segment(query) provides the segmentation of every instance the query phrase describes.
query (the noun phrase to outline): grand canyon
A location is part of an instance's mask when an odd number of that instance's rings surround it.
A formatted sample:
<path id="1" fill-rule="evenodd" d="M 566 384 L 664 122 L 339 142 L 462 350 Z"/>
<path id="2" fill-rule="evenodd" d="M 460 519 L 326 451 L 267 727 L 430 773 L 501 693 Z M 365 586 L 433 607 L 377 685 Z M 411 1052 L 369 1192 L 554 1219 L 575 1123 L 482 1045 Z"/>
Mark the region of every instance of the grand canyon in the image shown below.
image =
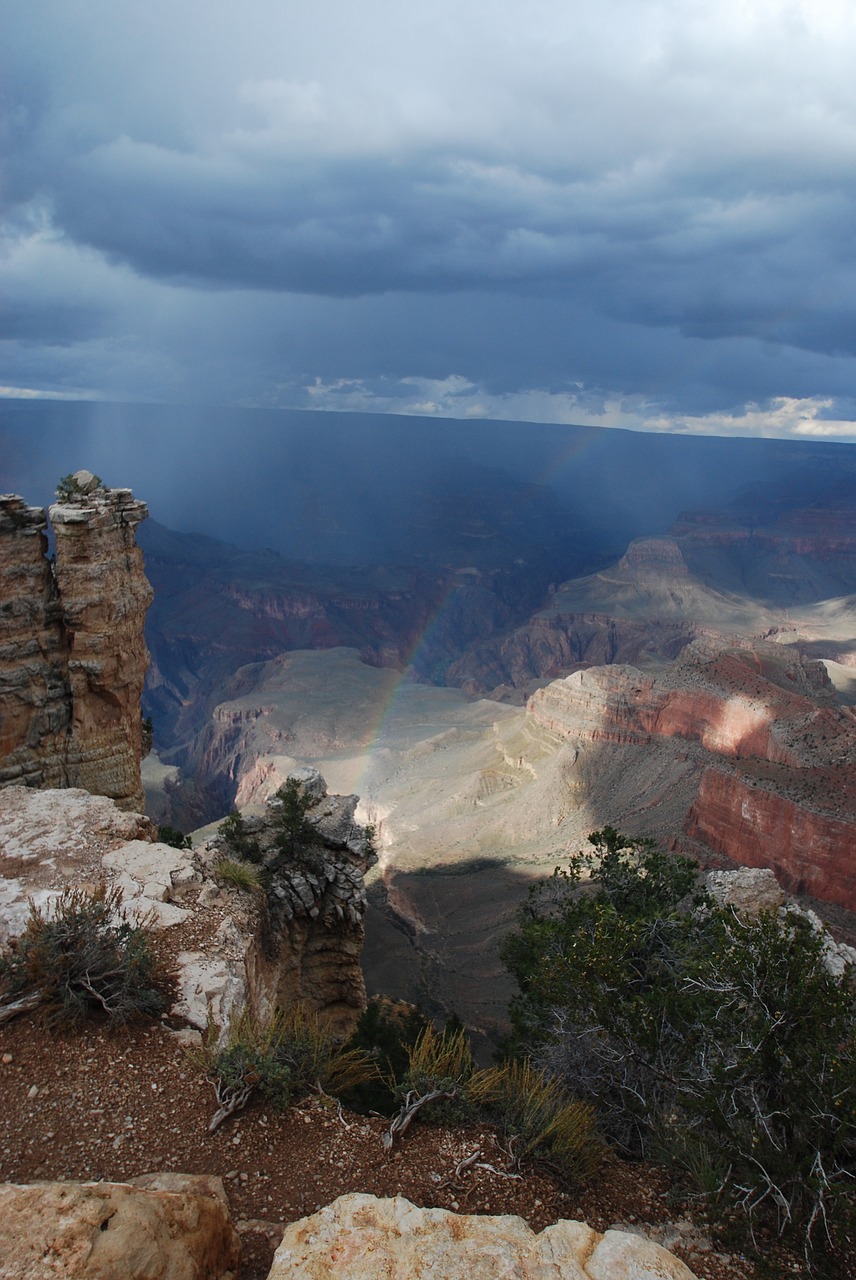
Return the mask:
<path id="1" fill-rule="evenodd" d="M 280 548 L 258 545 L 274 526 L 248 513 L 244 546 L 222 540 L 217 502 L 196 531 L 161 524 L 128 489 L 109 489 L 89 472 L 77 473 L 78 493 L 45 512 L 14 495 L 3 497 L 0 544 L 5 606 L 2 686 L 4 835 L 9 853 L 34 840 L 67 852 L 24 866 L 1 900 L 8 920 L 23 920 L 26 895 L 57 893 L 58 865 L 73 862 L 73 820 L 89 833 L 88 877 L 118 873 L 140 917 L 153 910 L 171 935 L 180 995 L 174 1010 L 200 1033 L 211 1019 L 225 1027 L 242 1003 L 258 1013 L 298 1000 L 349 1029 L 368 995 L 416 1004 L 436 1018 L 461 1017 L 485 1063 L 506 1035 L 513 986 L 499 948 L 531 886 L 582 848 L 590 831 L 610 825 L 691 858 L 710 872 L 756 869 L 825 927 L 845 957 L 856 933 L 856 466 L 847 450 L 752 445 L 752 459 L 766 461 L 763 480 L 730 472 L 733 441 L 703 484 L 695 468 L 689 493 L 700 505 L 685 506 L 688 442 L 680 442 L 665 481 L 663 440 L 649 448 L 661 506 L 623 502 L 593 462 L 565 486 L 536 484 L 517 459 L 436 458 L 431 475 L 378 425 L 376 445 L 409 463 L 390 492 L 390 466 L 363 478 L 366 508 L 389 508 L 375 546 L 385 559 L 350 563 L 349 547 L 366 544 L 352 499 L 325 536 L 325 561 L 295 555 L 279 514 Z M 322 797 L 323 874 L 282 881 L 283 917 L 272 954 L 258 944 L 264 930 L 252 910 L 225 915 L 215 853 L 188 855 L 158 844 L 153 823 L 188 831 L 201 851 L 231 810 L 262 833 L 277 791 L 296 777 Z M 22 786 L 67 789 L 70 818 L 31 804 Z M 331 459 L 329 492 L 316 469 L 317 512 L 334 508 L 344 462 Z M 617 471 L 637 465 L 647 443 L 633 438 L 612 449 Z M 115 801 L 125 818 L 87 809 L 86 791 Z M 5 418 L 8 441 L 28 422 L 26 406 Z"/>

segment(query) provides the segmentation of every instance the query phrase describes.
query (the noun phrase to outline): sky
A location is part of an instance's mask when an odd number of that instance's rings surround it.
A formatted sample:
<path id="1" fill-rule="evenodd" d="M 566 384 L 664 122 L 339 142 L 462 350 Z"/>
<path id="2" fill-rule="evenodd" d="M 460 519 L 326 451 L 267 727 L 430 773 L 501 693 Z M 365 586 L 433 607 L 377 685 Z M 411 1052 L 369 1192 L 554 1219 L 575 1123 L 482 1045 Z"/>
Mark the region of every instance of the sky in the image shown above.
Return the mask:
<path id="1" fill-rule="evenodd" d="M 386 0 L 28 0 L 0 10 L 0 395 L 321 409 L 619 426 L 652 431 L 856 441 L 856 7 L 842 0 L 434 0 L 424 7 Z"/>

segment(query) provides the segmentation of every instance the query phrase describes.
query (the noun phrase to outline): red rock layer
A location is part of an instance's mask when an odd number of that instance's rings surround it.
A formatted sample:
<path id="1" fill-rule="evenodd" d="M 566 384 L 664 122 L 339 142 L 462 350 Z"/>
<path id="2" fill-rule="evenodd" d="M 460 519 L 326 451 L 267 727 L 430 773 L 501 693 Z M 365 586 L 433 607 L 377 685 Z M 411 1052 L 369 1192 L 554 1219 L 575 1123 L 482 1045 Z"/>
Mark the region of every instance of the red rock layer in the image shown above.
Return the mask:
<path id="1" fill-rule="evenodd" d="M 753 784 L 751 779 L 710 767 L 703 775 L 697 796 L 687 818 L 685 833 L 746 866 L 771 868 L 785 888 L 794 893 L 803 893 L 856 910 L 856 822 L 815 811 L 777 791 Z M 820 785 L 835 786 L 834 779 L 824 779 Z"/>
<path id="2" fill-rule="evenodd" d="M 663 679 L 653 680 L 632 667 L 616 666 L 579 671 L 536 692 L 527 705 L 528 714 L 541 726 L 570 741 L 620 745 L 624 753 L 622 787 L 633 794 L 633 779 L 645 755 L 673 740 L 677 776 L 684 776 L 688 760 L 697 771 L 698 789 L 672 827 L 738 864 L 772 868 L 786 887 L 856 910 L 856 716 L 851 709 L 824 704 L 830 698 L 816 663 L 795 660 L 777 646 L 760 644 L 714 653 L 697 644 L 689 648 Z M 607 813 L 610 798 L 596 794 L 600 769 L 592 775 L 592 795 Z"/>

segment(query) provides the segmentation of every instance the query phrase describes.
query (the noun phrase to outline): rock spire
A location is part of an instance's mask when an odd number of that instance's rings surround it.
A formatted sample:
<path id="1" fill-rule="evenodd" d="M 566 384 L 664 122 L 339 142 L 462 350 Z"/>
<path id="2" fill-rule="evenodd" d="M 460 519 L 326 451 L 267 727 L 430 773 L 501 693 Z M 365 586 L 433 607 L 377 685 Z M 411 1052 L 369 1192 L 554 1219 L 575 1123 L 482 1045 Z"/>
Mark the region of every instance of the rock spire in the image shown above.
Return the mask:
<path id="1" fill-rule="evenodd" d="M 112 798 L 124 809 L 141 811 L 145 802 L 139 774 L 142 751 L 140 698 L 148 662 L 142 627 L 152 596 L 134 529 L 149 513 L 128 489 L 108 489 L 90 472 L 80 471 L 60 482 L 58 502 L 49 511 L 56 548 L 55 560 L 48 558 L 47 514 L 14 495 L 0 495 L 0 786 L 16 783 L 36 787 L 78 787 Z"/>

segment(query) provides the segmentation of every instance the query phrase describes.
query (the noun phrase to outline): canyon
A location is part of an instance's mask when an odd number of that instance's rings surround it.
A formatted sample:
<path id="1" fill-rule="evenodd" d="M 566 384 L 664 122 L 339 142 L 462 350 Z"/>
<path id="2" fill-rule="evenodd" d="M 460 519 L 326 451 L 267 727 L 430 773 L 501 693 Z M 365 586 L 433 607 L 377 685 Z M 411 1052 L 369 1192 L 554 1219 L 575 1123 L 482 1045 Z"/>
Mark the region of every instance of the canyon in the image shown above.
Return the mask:
<path id="1" fill-rule="evenodd" d="M 441 683 L 428 684 L 412 664 L 404 670 L 367 663 L 365 647 L 297 648 L 240 666 L 223 684 L 189 750 L 187 772 L 249 811 L 267 798 L 297 763 L 313 764 L 340 789 L 360 793 L 360 816 L 377 828 L 381 867 L 370 874 L 365 961 L 370 987 L 458 1012 L 489 1042 L 501 1036 L 510 989 L 496 952 L 530 883 L 583 846 L 589 832 L 608 823 L 689 854 L 707 866 L 771 866 L 787 889 L 819 904 L 850 938 L 856 897 L 853 854 L 856 833 L 856 596 L 807 601 L 819 580 L 852 586 L 855 538 L 843 515 L 832 532 L 778 545 L 773 562 L 752 571 L 773 585 L 760 597 L 736 590 L 751 561 L 744 526 L 719 524 L 709 511 L 693 521 L 685 512 L 672 533 L 634 540 L 614 564 L 556 585 L 526 623 L 497 629 L 445 667 Z M 716 531 L 717 573 L 703 578 L 703 553 L 711 527 Z M 812 524 L 792 511 L 777 524 Z M 170 792 L 181 802 L 185 781 Z M 786 589 L 779 574 L 789 564 Z"/>

